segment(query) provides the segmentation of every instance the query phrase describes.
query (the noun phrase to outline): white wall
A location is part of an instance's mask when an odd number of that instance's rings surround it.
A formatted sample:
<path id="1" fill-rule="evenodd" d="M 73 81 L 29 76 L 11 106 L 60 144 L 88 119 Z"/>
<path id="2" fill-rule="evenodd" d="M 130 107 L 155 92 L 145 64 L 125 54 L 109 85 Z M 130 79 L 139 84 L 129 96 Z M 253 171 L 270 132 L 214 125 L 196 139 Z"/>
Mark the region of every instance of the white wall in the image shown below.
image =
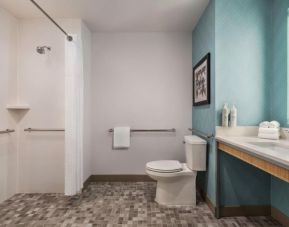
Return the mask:
<path id="1" fill-rule="evenodd" d="M 23 115 L 19 125 L 20 138 L 19 145 L 19 192 L 63 192 L 64 184 L 64 132 L 38 132 L 28 133 L 23 131 L 24 128 L 64 128 L 64 86 L 64 37 L 49 21 L 37 20 L 22 20 L 20 24 L 19 54 L 18 77 L 18 83 L 19 101 L 22 103 L 28 103 L 31 109 Z M 43 45 L 51 46 L 52 50 L 43 55 L 38 54 L 35 47 Z"/>
<path id="2" fill-rule="evenodd" d="M 84 90 L 84 134 L 83 141 L 84 145 L 83 164 L 83 176 L 84 182 L 92 174 L 91 165 L 92 142 L 91 137 L 92 139 L 92 133 L 91 120 L 92 122 L 91 106 L 92 102 L 91 97 L 92 88 L 91 81 L 91 74 L 92 72 L 91 67 L 92 55 L 91 57 L 92 51 L 91 52 L 92 44 L 92 34 L 83 22 L 81 25 L 81 31 L 83 51 L 83 56 Z"/>
<path id="3" fill-rule="evenodd" d="M 185 151 L 182 143 L 184 135 L 188 133 L 187 128 L 191 126 L 192 107 L 192 94 L 191 33 L 95 33 L 93 37 L 93 77 L 92 81 L 93 95 L 92 101 L 93 115 L 93 139 L 93 151 L 92 166 L 93 174 L 144 174 L 145 163 L 151 160 L 166 159 L 177 159 L 181 161 L 185 161 Z M 131 146 L 129 150 L 112 150 L 112 137 L 107 130 L 115 126 L 125 126 L 127 125 L 137 129 L 148 128 L 170 128 L 175 127 L 177 131 L 176 135 L 168 133 L 134 133 L 131 138 Z"/>
<path id="4" fill-rule="evenodd" d="M 17 49 L 18 25 L 18 20 L 4 10 L 0 8 L 0 79 L 0 130 L 11 129 L 15 129 L 16 125 L 11 116 L 6 109 L 6 105 L 13 102 L 17 99 L 16 94 L 17 59 L 16 53 Z M 8 198 L 16 192 L 17 188 L 17 154 L 16 133 L 11 133 L 10 135 L 6 134 L 0 135 L 0 202 Z"/>

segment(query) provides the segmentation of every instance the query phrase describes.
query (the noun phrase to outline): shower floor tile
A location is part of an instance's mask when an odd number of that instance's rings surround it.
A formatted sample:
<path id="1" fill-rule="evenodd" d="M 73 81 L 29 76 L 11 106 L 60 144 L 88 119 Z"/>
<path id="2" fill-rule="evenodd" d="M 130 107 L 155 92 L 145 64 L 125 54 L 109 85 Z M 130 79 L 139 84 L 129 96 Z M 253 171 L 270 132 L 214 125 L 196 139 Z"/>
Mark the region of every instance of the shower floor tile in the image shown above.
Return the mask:
<path id="1" fill-rule="evenodd" d="M 102 226 L 112 227 L 117 226 L 153 226 L 176 227 L 190 226 L 193 227 L 213 227 L 218 226 L 231 227 L 247 227 L 262 226 L 266 227 L 275 226 L 280 226 L 280 224 L 270 217 L 243 217 L 215 219 L 213 215 L 206 204 L 198 198 L 198 204 L 196 208 L 188 207 L 167 207 L 161 206 L 154 202 L 156 183 L 150 182 L 139 182 L 135 183 L 119 182 L 100 182 L 98 183 L 91 183 L 81 195 L 72 197 L 66 197 L 61 194 L 18 194 L 0 204 L 0 226 L 15 227 L 19 226 L 52 227 L 56 226 L 79 227 Z"/>

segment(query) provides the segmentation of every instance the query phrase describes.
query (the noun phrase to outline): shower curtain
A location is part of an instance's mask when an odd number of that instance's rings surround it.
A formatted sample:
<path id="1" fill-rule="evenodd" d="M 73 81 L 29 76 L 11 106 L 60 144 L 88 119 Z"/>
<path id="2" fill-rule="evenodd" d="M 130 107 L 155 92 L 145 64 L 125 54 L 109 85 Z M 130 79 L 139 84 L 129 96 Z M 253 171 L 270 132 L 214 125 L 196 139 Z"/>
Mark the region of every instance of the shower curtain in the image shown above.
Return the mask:
<path id="1" fill-rule="evenodd" d="M 70 196 L 81 192 L 83 185 L 83 108 L 83 62 L 82 43 L 80 37 L 77 35 L 73 35 L 73 42 L 65 41 L 65 195 Z"/>

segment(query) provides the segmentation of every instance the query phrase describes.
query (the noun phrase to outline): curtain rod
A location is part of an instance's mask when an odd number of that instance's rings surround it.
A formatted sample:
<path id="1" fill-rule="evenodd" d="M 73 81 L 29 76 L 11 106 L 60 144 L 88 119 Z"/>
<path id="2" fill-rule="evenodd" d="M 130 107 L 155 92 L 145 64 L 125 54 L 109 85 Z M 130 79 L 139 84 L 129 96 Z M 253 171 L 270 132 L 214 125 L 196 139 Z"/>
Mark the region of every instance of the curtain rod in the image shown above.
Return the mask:
<path id="1" fill-rule="evenodd" d="M 68 34 L 54 19 L 42 8 L 41 7 L 41 6 L 37 4 L 34 0 L 29 0 L 47 17 L 47 18 L 62 31 L 66 36 L 68 41 L 72 41 L 73 40 L 72 36 L 68 35 Z"/>

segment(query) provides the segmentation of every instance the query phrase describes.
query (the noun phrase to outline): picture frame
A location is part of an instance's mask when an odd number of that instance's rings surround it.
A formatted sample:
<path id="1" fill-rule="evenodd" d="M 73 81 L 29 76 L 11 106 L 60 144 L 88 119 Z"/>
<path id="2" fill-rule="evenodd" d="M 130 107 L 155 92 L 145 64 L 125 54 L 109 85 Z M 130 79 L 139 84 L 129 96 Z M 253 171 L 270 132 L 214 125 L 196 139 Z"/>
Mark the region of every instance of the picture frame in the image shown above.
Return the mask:
<path id="1" fill-rule="evenodd" d="M 207 53 L 193 68 L 193 106 L 197 106 L 206 105 L 210 104 L 210 53 Z"/>

